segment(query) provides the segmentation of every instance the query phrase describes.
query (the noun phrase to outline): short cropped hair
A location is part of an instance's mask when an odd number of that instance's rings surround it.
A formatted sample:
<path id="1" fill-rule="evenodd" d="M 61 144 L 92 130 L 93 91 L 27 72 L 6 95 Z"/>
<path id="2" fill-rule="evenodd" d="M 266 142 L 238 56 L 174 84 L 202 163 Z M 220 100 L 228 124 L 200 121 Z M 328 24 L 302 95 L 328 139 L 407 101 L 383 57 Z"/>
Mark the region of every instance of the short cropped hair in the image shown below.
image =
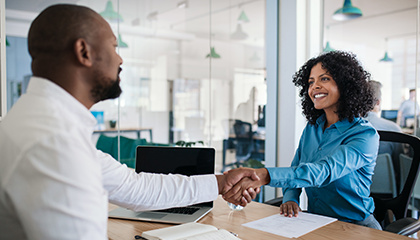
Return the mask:
<path id="1" fill-rule="evenodd" d="M 41 12 L 32 23 L 28 35 L 28 50 L 33 60 L 40 55 L 47 55 L 55 57 L 61 57 L 63 52 L 71 50 L 75 41 L 79 38 L 89 39 L 95 31 L 95 26 L 92 26 L 92 21 L 97 14 L 89 8 L 82 6 L 66 4 L 59 4 L 55 5 L 52 5 Z"/>
<path id="2" fill-rule="evenodd" d="M 371 80 L 368 82 L 372 89 L 374 98 L 376 99 L 374 100 L 381 100 L 381 92 L 382 84 L 380 82 L 372 80 Z"/>

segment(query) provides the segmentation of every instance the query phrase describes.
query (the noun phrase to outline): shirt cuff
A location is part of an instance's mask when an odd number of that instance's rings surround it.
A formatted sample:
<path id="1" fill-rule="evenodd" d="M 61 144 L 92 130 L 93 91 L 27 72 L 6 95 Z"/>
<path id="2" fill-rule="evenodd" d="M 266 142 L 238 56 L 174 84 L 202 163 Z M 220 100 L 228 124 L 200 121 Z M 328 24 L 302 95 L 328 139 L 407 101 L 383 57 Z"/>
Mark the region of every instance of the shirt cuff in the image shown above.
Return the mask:
<path id="1" fill-rule="evenodd" d="M 267 168 L 268 171 L 270 176 L 271 181 L 268 185 L 272 187 L 289 187 L 290 184 L 295 178 L 294 168 L 290 167 L 278 167 L 274 168 Z"/>
<path id="2" fill-rule="evenodd" d="M 199 196 L 200 200 L 204 202 L 208 201 L 212 201 L 216 200 L 219 194 L 218 184 L 216 176 L 212 174 L 208 174 L 210 175 L 201 175 L 191 176 L 194 180 L 196 184 L 197 188 L 200 192 Z"/>

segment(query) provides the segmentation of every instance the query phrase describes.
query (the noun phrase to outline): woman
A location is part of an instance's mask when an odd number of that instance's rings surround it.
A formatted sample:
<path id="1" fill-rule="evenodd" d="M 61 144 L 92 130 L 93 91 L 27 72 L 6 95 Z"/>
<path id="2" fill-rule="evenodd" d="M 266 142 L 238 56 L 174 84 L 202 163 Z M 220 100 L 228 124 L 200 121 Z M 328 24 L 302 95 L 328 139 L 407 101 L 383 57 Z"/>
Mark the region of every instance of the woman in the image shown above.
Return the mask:
<path id="1" fill-rule="evenodd" d="M 267 168 L 256 170 L 261 179 L 260 184 L 268 184 L 274 187 L 283 187 L 283 203 L 280 207 L 280 213 L 286 216 L 297 216 L 299 211 L 299 196 L 304 187 L 308 197 L 308 212 L 334 217 L 340 220 L 374 228 L 381 229 L 380 225 L 373 216 L 374 206 L 373 200 L 370 196 L 370 187 L 378 149 L 379 137 L 372 125 L 362 118 L 373 108 L 374 100 L 368 81 L 370 74 L 364 70 L 353 54 L 339 51 L 335 51 L 323 54 L 306 62 L 293 77 L 293 82 L 300 90 L 303 112 L 308 122 L 303 132 L 291 166 L 287 168 Z M 223 197 L 226 199 L 239 197 L 238 193 L 234 193 L 240 186 L 244 189 L 257 186 L 247 179 L 243 181 Z"/>

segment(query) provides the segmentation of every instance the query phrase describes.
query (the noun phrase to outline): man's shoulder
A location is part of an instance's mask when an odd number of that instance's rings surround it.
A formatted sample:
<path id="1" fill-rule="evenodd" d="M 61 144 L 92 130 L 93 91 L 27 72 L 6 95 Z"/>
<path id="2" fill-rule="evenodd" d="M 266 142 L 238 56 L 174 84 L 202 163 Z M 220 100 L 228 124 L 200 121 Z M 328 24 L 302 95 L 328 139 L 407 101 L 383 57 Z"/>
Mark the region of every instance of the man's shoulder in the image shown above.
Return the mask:
<path id="1" fill-rule="evenodd" d="M 374 127 L 378 130 L 391 131 L 402 132 L 401 128 L 395 123 L 389 120 L 383 118 L 379 118 L 375 121 L 373 121 L 371 122 Z"/>
<path id="2" fill-rule="evenodd" d="M 72 118 L 66 115 L 65 111 L 53 103 L 46 103 L 49 101 L 45 99 L 29 98 L 23 96 L 13 107 L 2 121 L 0 126 L 5 134 L 2 138 L 6 138 L 18 145 L 22 146 L 27 144 L 31 144 L 44 138 L 67 132 L 73 124 L 70 124 Z"/>

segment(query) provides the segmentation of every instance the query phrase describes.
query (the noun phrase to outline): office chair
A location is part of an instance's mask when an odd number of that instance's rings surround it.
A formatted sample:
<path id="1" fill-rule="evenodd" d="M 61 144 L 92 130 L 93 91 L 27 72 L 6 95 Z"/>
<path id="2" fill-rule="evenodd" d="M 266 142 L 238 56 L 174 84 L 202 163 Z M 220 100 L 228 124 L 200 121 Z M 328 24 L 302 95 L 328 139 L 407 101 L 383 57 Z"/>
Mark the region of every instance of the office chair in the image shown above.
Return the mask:
<path id="1" fill-rule="evenodd" d="M 136 147 L 139 145 L 146 145 L 147 143 L 146 139 L 133 139 L 127 138 L 123 136 L 120 136 L 120 162 L 127 165 L 128 167 L 133 168 L 135 167 L 135 161 Z M 118 136 L 114 137 L 109 137 L 101 134 L 97 142 L 96 147 L 97 149 L 109 154 L 115 159 L 118 160 Z"/>
<path id="2" fill-rule="evenodd" d="M 394 169 L 391 155 L 388 153 L 378 154 L 376 161 L 376 164 L 373 177 L 372 178 L 372 183 L 370 188 L 371 194 L 379 197 L 388 197 L 392 198 L 397 196 L 397 192 L 396 177 L 394 173 Z"/>
<path id="3" fill-rule="evenodd" d="M 254 148 L 253 134 L 252 127 L 251 123 L 245 122 L 238 120 L 236 120 L 233 126 L 236 138 L 236 145 L 235 149 L 236 151 L 235 155 L 237 162 L 242 162 L 245 160 L 249 159 Z"/>
<path id="4" fill-rule="evenodd" d="M 404 235 L 410 235 L 412 231 L 416 232 L 420 230 L 420 224 L 417 219 L 407 218 L 407 212 L 415 184 L 418 176 L 420 160 L 420 139 L 415 136 L 397 132 L 383 131 L 378 131 L 380 137 L 380 141 L 396 142 L 401 143 L 411 148 L 413 155 L 409 169 L 408 174 L 401 173 L 402 176 L 406 175 L 405 179 L 402 179 L 402 188 L 396 197 L 390 198 L 382 198 L 372 195 L 375 203 L 375 209 L 374 214 L 377 220 L 381 223 L 385 220 L 388 210 L 391 210 L 396 221 L 392 222 L 384 228 L 384 230 Z M 411 152 L 410 150 L 405 152 Z"/>
<path id="5" fill-rule="evenodd" d="M 243 166 L 244 161 L 249 159 L 251 155 L 254 148 L 253 134 L 252 130 L 252 126 L 250 123 L 239 120 L 234 120 L 232 127 L 234 132 L 235 136 L 233 143 L 235 150 L 235 157 L 236 161 L 232 163 L 228 164 L 224 163 L 222 169 L 222 173 L 228 167 L 235 167 L 235 168 Z"/>

